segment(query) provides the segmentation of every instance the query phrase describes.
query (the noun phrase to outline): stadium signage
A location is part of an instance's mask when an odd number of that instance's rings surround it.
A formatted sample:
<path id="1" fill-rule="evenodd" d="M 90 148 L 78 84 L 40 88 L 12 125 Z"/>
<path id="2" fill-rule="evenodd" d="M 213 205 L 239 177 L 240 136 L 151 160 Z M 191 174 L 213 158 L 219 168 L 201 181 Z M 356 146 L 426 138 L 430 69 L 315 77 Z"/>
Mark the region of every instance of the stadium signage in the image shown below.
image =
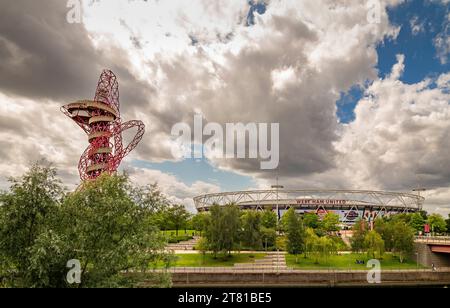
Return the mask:
<path id="1" fill-rule="evenodd" d="M 304 205 L 345 205 L 347 204 L 347 200 L 326 199 L 325 199 L 297 199 L 297 204 Z"/>

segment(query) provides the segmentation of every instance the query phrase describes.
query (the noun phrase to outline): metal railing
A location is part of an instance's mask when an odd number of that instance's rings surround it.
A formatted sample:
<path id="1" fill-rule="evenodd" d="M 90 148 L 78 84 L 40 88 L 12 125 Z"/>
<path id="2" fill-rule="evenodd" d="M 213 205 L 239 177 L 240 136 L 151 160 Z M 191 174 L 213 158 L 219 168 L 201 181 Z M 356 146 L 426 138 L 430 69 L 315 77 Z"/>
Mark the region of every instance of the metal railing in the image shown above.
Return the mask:
<path id="1" fill-rule="evenodd" d="M 175 267 L 166 270 L 156 269 L 152 272 L 157 272 L 166 271 L 173 274 L 193 274 L 197 273 L 212 274 L 278 274 L 288 273 L 290 274 L 327 273 L 367 273 L 371 268 L 365 269 L 319 269 L 295 269 L 291 268 L 283 269 L 275 269 L 245 268 L 221 267 Z M 382 272 L 387 273 L 421 272 L 450 272 L 450 268 L 446 267 L 442 267 L 435 270 L 429 269 L 423 269 L 419 268 L 415 269 L 393 269 L 381 270 Z"/>
<path id="2" fill-rule="evenodd" d="M 450 236 L 417 236 L 416 238 L 416 242 L 430 244 L 445 244 L 450 245 Z"/>

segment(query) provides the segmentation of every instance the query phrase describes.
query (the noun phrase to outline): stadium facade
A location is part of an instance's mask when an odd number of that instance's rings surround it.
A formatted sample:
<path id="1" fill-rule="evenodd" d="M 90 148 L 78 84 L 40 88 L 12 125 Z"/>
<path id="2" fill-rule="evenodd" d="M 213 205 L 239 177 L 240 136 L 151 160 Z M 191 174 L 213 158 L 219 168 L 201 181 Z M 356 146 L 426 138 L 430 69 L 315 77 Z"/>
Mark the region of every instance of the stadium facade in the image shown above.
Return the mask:
<path id="1" fill-rule="evenodd" d="M 381 217 L 401 213 L 407 213 L 420 211 L 424 202 L 424 198 L 419 195 L 406 193 L 379 191 L 357 190 L 266 190 L 241 191 L 202 195 L 194 198 L 196 209 L 200 212 L 207 211 L 214 205 L 225 206 L 231 204 L 235 204 L 240 208 L 246 210 L 269 210 L 278 211 L 279 218 L 288 210 L 293 207 L 297 213 L 303 214 L 308 213 L 315 213 L 320 216 L 330 213 L 338 214 L 343 225 L 351 225 L 360 219 L 364 219 L 370 222 L 374 221 L 377 217 Z"/>

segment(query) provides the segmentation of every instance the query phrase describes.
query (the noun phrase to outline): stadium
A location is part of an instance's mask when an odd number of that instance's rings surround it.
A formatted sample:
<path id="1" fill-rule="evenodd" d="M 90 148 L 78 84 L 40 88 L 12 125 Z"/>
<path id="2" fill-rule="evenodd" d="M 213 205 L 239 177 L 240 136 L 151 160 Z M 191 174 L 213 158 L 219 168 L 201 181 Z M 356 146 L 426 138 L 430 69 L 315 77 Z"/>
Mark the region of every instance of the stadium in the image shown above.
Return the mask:
<path id="1" fill-rule="evenodd" d="M 214 205 L 225 206 L 230 204 L 234 204 L 245 210 L 272 210 L 278 213 L 279 218 L 288 210 L 293 207 L 298 214 L 313 213 L 321 216 L 331 212 L 339 215 L 340 221 L 343 225 L 351 225 L 360 219 L 364 219 L 370 222 L 379 217 L 387 216 L 400 213 L 407 213 L 420 211 L 424 202 L 424 198 L 419 195 L 396 192 L 379 191 L 357 190 L 283 190 L 274 189 L 270 190 L 263 190 L 228 192 L 222 193 L 201 195 L 194 198 L 195 207 L 199 212 L 208 211 L 210 207 Z"/>

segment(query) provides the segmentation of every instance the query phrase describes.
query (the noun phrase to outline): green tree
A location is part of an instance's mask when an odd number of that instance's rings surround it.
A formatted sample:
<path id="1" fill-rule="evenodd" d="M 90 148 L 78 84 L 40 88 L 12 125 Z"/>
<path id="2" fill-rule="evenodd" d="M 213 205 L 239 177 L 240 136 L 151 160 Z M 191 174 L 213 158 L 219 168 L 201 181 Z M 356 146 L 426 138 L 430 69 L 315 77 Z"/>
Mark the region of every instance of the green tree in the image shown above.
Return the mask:
<path id="1" fill-rule="evenodd" d="M 195 230 L 201 232 L 201 234 L 205 231 L 210 221 L 210 214 L 207 212 L 202 212 L 193 216 L 191 221 L 192 227 Z"/>
<path id="2" fill-rule="evenodd" d="M 105 174 L 94 181 L 84 183 L 83 188 L 74 193 L 70 194 L 64 202 L 58 224 L 55 230 L 69 245 L 67 254 L 70 255 L 70 259 L 79 259 L 82 265 L 82 282 L 81 287 L 113 287 L 123 285 L 130 286 L 137 283 L 137 275 L 132 279 L 127 278 L 119 273 L 131 269 L 140 270 L 141 273 L 145 273 L 150 263 L 154 266 L 160 262 L 167 265 L 171 261 L 171 256 L 164 253 L 165 239 L 156 227 L 147 223 L 151 210 L 141 205 L 137 204 L 129 192 L 133 190 L 126 176 L 110 176 Z M 167 275 L 155 275 L 156 280 L 164 285 L 171 284 Z"/>
<path id="3" fill-rule="evenodd" d="M 261 231 L 261 216 L 259 212 L 253 211 L 245 211 L 241 218 L 241 224 L 242 228 L 241 237 L 243 243 L 245 247 L 255 250 L 259 250 L 262 246 Z"/>
<path id="4" fill-rule="evenodd" d="M 318 259 L 316 259 L 316 262 L 319 262 L 319 259 L 324 262 L 327 263 L 329 259 L 330 255 L 337 252 L 335 243 L 331 238 L 327 236 L 322 236 L 324 237 L 319 237 L 315 244 L 314 250 L 315 250 L 318 257 Z"/>
<path id="5" fill-rule="evenodd" d="M 394 231 L 395 233 L 393 226 L 397 223 L 405 223 L 404 220 L 400 219 L 390 219 L 390 220 L 382 218 L 377 218 L 375 221 L 375 229 L 381 236 L 384 241 L 385 245 L 385 249 L 388 251 L 392 251 L 394 246 Z"/>
<path id="6" fill-rule="evenodd" d="M 184 206 L 180 205 L 172 205 L 166 210 L 165 215 L 166 219 L 166 223 L 176 230 L 176 236 L 178 236 L 179 232 L 180 229 L 185 228 L 190 217 L 190 213 L 186 210 Z"/>
<path id="7" fill-rule="evenodd" d="M 69 260 L 78 259 L 82 266 L 82 284 L 77 287 L 124 286 L 137 285 L 141 275 L 125 276 L 120 273 L 131 268 L 145 271 L 149 264 L 170 263 L 170 257 L 164 253 L 165 242 L 157 228 L 147 224 L 151 211 L 133 198 L 135 191 L 129 184 L 126 176 L 111 176 L 105 175 L 94 181 L 86 182 L 80 189 L 64 198 L 60 183 L 57 179 L 55 169 L 47 166 L 34 165 L 22 178 L 13 181 L 10 191 L 1 196 L 0 225 L 0 255 L 2 259 L 0 270 L 4 270 L 2 284 L 6 286 L 35 287 L 68 287 L 65 278 L 68 270 L 66 266 Z M 156 285 L 170 285 L 170 276 L 164 273 L 153 275 Z"/>
<path id="8" fill-rule="evenodd" d="M 274 247 L 276 244 L 277 234 L 275 229 L 263 227 L 261 229 L 261 238 L 263 245 L 266 250 L 271 247 Z"/>
<path id="9" fill-rule="evenodd" d="M 11 186 L 10 191 L 1 195 L 0 226 L 0 254 L 2 261 L 4 273 L 0 273 L 10 286 L 26 287 L 41 286 L 39 281 L 34 280 L 35 276 L 31 271 L 33 247 L 39 237 L 52 227 L 52 222 L 58 221 L 54 216 L 58 212 L 64 195 L 62 185 L 56 176 L 56 170 L 50 166 L 41 164 L 35 164 L 20 178 L 16 179 L 10 178 Z M 48 286 L 57 286 L 56 282 L 54 282 Z M 50 276 L 49 272 L 41 275 Z M 54 277 L 49 277 L 46 281 Z"/>
<path id="10" fill-rule="evenodd" d="M 275 229 L 277 225 L 277 214 L 274 212 L 270 210 L 264 210 L 261 217 L 261 225 L 266 228 L 271 229 Z"/>
<path id="11" fill-rule="evenodd" d="M 375 257 L 381 258 L 385 251 L 384 242 L 380 234 L 374 230 L 368 231 L 364 238 L 364 245 L 367 250 L 367 252 L 368 256 L 372 258 L 377 258 Z"/>
<path id="12" fill-rule="evenodd" d="M 300 218 L 292 207 L 284 216 L 286 216 L 287 240 L 287 249 L 290 254 L 296 255 L 300 254 L 304 252 L 305 237 L 303 224 Z"/>
<path id="13" fill-rule="evenodd" d="M 315 232 L 313 228 L 310 227 L 306 229 L 305 236 L 305 257 L 308 257 L 314 255 L 315 250 L 316 252 L 317 242 L 319 238 Z M 318 260 L 315 261 L 318 262 Z"/>
<path id="14" fill-rule="evenodd" d="M 445 232 L 446 230 L 446 223 L 443 217 L 439 214 L 431 214 L 428 218 L 427 222 L 430 226 L 432 232 L 436 232 L 438 233 Z"/>
<path id="15" fill-rule="evenodd" d="M 425 220 L 421 214 L 417 212 L 418 213 L 413 213 L 411 216 L 410 225 L 416 232 L 420 232 L 424 230 Z"/>
<path id="16" fill-rule="evenodd" d="M 321 222 L 320 223 L 321 228 L 326 232 L 328 233 L 337 231 L 340 229 L 339 226 L 340 221 L 339 220 L 339 215 L 334 213 L 327 213 L 323 218 Z"/>
<path id="17" fill-rule="evenodd" d="M 403 263 L 405 257 L 409 255 L 413 251 L 414 247 L 414 230 L 410 226 L 403 222 L 396 222 L 393 226 L 393 252 L 398 255 L 401 263 Z"/>
<path id="18" fill-rule="evenodd" d="M 448 233 L 450 233 L 450 215 L 449 213 L 448 218 L 446 221 L 446 228 Z"/>
<path id="19" fill-rule="evenodd" d="M 218 253 L 222 252 L 230 254 L 233 249 L 236 248 L 239 238 L 239 232 L 241 228 L 239 210 L 235 205 L 219 206 L 214 204 L 210 210 L 211 219 L 206 231 L 205 236 L 208 242 L 208 246 L 214 254 L 215 259 Z"/>
<path id="20" fill-rule="evenodd" d="M 356 222 L 352 228 L 352 232 L 353 232 L 352 236 L 350 240 L 351 246 L 353 251 L 358 253 L 364 250 L 364 243 L 365 235 L 367 234 L 368 230 L 368 226 L 366 221 L 361 219 Z"/>
<path id="21" fill-rule="evenodd" d="M 303 220 L 304 226 L 307 228 L 317 229 L 318 228 L 320 223 L 318 215 L 315 213 L 306 213 L 305 215 L 304 213 Z"/>

